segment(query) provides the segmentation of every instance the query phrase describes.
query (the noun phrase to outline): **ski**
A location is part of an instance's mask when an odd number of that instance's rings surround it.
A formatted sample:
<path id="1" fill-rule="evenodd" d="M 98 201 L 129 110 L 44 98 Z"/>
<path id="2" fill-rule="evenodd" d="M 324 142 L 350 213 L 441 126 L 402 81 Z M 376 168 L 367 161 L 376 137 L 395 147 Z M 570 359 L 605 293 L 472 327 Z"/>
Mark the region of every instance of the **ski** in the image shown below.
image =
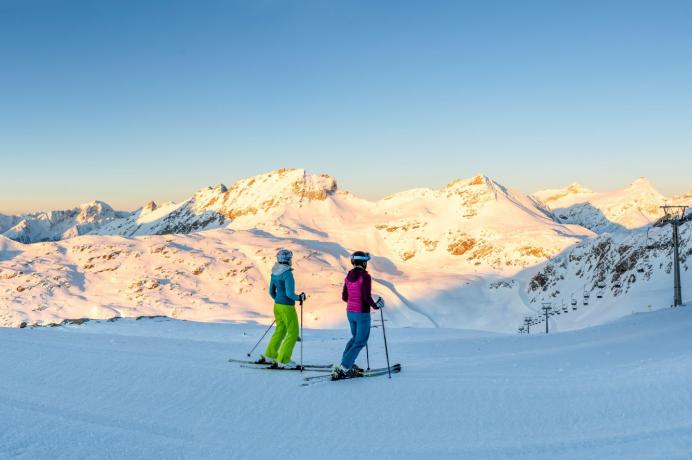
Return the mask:
<path id="1" fill-rule="evenodd" d="M 232 358 L 228 358 L 228 362 L 241 364 L 241 367 L 246 367 L 253 366 L 250 368 L 257 368 L 261 369 L 273 366 L 269 364 L 257 363 L 256 361 L 244 360 L 240 360 Z M 332 368 L 331 364 L 320 365 L 318 364 L 305 364 L 303 369 L 318 370 L 328 370 Z"/>
<path id="2" fill-rule="evenodd" d="M 387 373 L 388 369 L 386 366 L 381 368 L 365 369 L 363 374 L 355 377 L 350 377 L 353 378 L 364 377 L 368 377 L 378 375 L 382 372 Z M 393 373 L 401 371 L 401 364 L 397 363 L 397 364 L 392 365 L 389 369 Z M 316 379 L 320 377 L 331 377 L 331 374 L 325 374 L 320 376 L 305 377 L 304 380 L 311 380 Z"/>
<path id="3" fill-rule="evenodd" d="M 326 381 L 330 381 L 347 380 L 356 378 L 367 377 L 374 377 L 378 376 L 387 375 L 391 370 L 391 373 L 396 373 L 401 372 L 401 364 L 395 364 L 389 368 L 378 368 L 367 370 L 361 375 L 352 377 L 348 377 L 343 379 L 332 379 L 332 374 L 325 374 L 314 376 L 306 377 L 302 380 L 306 381 L 300 386 L 307 386 L 316 383 Z"/>
<path id="4" fill-rule="evenodd" d="M 300 366 L 293 368 L 283 368 L 273 365 L 250 363 L 241 363 L 240 367 L 244 368 L 255 369 L 277 370 L 280 371 L 299 371 L 301 370 Z M 318 366 L 304 365 L 302 370 L 304 371 L 323 372 L 331 368 L 331 366 L 326 367 L 324 366 Z"/>

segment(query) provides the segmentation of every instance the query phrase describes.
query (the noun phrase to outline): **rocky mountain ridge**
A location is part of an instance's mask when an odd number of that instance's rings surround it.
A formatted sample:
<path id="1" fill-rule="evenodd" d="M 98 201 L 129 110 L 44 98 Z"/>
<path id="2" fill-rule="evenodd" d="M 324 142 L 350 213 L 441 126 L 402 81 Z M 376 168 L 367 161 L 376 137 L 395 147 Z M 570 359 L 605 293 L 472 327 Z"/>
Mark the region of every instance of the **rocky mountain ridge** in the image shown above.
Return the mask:
<path id="1" fill-rule="evenodd" d="M 15 216 L 0 215 L 0 235 L 24 243 L 32 243 L 46 241 L 56 241 L 90 233 L 103 226 L 113 221 L 119 220 L 127 217 L 130 213 L 114 211 L 112 207 L 101 201 L 93 201 L 69 210 L 54 211 L 31 213 Z"/>

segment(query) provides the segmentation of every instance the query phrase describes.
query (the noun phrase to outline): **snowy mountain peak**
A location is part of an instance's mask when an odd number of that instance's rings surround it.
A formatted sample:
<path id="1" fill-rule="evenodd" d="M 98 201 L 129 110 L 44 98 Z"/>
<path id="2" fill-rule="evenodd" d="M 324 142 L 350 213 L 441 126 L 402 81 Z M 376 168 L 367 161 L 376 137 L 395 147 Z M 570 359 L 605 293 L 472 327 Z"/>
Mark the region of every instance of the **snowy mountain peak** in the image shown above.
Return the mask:
<path id="1" fill-rule="evenodd" d="M 505 191 L 504 187 L 498 184 L 485 175 L 480 174 L 468 179 L 458 179 L 451 182 L 443 189 L 447 196 L 458 196 L 463 198 L 465 205 L 470 205 L 492 200 L 497 199 L 498 189 Z"/>
<path id="2" fill-rule="evenodd" d="M 192 200 L 196 202 L 194 206 L 196 211 L 211 210 L 220 212 L 230 220 L 242 215 L 255 214 L 263 210 L 267 211 L 285 202 L 297 200 L 323 200 L 337 190 L 336 179 L 326 174 L 318 175 L 308 174 L 304 169 L 279 169 L 268 173 L 255 176 L 238 181 L 229 188 L 222 185 L 205 189 L 196 193 Z"/>
<path id="3" fill-rule="evenodd" d="M 327 195 L 337 191 L 336 180 L 327 174 L 316 175 L 307 173 L 304 169 L 278 169 L 273 171 L 238 181 L 228 190 L 224 192 L 231 196 L 235 196 L 243 194 L 253 194 L 267 196 L 273 195 L 286 197 L 292 195 L 310 199 L 324 199 Z"/>
<path id="4" fill-rule="evenodd" d="M 553 204 L 568 197 L 589 196 L 593 194 L 592 190 L 576 182 L 574 182 L 567 187 L 560 189 L 550 189 L 541 191 L 534 193 L 534 196 L 550 207 L 554 208 Z"/>
<path id="5" fill-rule="evenodd" d="M 111 221 L 126 217 L 130 213 L 117 212 L 107 203 L 100 201 L 93 201 L 78 206 L 73 209 L 23 214 L 19 216 L 6 216 L 0 220 L 0 232 L 10 239 L 26 243 L 57 240 L 76 236 L 88 233 L 100 226 Z"/>
<path id="6" fill-rule="evenodd" d="M 641 188 L 654 188 L 650 180 L 643 176 L 641 176 L 635 180 L 631 183 L 629 187 L 632 188 L 636 187 Z"/>
<path id="7" fill-rule="evenodd" d="M 77 207 L 81 209 L 90 209 L 94 208 L 107 210 L 111 210 L 113 209 L 110 205 L 103 201 L 99 200 L 93 200 L 87 203 L 83 203 Z"/>
<path id="8" fill-rule="evenodd" d="M 638 198 L 645 197 L 647 199 L 656 201 L 656 206 L 658 206 L 668 199 L 660 193 L 658 191 L 651 182 L 650 180 L 644 177 L 640 177 L 634 181 L 627 187 L 622 192 L 632 197 Z"/>
<path id="9" fill-rule="evenodd" d="M 589 188 L 582 186 L 580 183 L 576 182 L 572 182 L 565 190 L 570 193 L 590 193 L 593 191 Z"/>
<path id="10" fill-rule="evenodd" d="M 106 203 L 102 201 L 95 200 L 90 202 L 81 204 L 75 208 L 67 210 L 50 211 L 45 213 L 27 214 L 22 216 L 29 220 L 33 218 L 46 219 L 50 221 L 54 224 L 62 221 L 74 219 L 76 223 L 91 223 L 104 218 L 112 218 L 116 214 L 112 207 Z"/>
<path id="11" fill-rule="evenodd" d="M 330 195 L 337 191 L 337 184 L 335 179 L 327 174 L 315 175 L 309 175 L 304 172 L 302 177 L 296 179 L 292 185 L 292 190 L 294 194 L 301 197 L 301 199 L 314 200 L 320 201 L 324 200 Z"/>
<path id="12" fill-rule="evenodd" d="M 79 213 L 76 219 L 78 223 L 88 223 L 93 222 L 98 219 L 115 217 L 115 210 L 109 205 L 102 201 L 95 200 L 91 202 L 83 204 L 78 207 Z"/>
<path id="13" fill-rule="evenodd" d="M 573 184 L 563 189 L 537 192 L 533 195 L 545 203 L 557 216 L 561 222 L 580 225 L 588 228 L 598 233 L 613 232 L 640 227 L 655 221 L 661 214 L 660 206 L 666 202 L 667 198 L 658 192 L 650 181 L 644 177 L 640 177 L 623 189 L 610 192 L 594 192 L 577 184 Z"/>
<path id="14" fill-rule="evenodd" d="M 158 207 L 155 201 L 151 200 L 147 202 L 142 209 L 143 209 L 143 211 L 148 213 L 151 212 L 155 211 Z"/>
<path id="15" fill-rule="evenodd" d="M 447 184 L 446 189 L 451 190 L 455 190 L 465 188 L 483 186 L 489 186 L 494 182 L 489 178 L 483 174 L 479 174 L 469 179 L 456 179 Z"/>
<path id="16" fill-rule="evenodd" d="M 225 193 L 227 192 L 227 188 L 224 184 L 220 183 L 221 184 L 218 184 L 213 187 L 213 191 L 216 193 Z"/>

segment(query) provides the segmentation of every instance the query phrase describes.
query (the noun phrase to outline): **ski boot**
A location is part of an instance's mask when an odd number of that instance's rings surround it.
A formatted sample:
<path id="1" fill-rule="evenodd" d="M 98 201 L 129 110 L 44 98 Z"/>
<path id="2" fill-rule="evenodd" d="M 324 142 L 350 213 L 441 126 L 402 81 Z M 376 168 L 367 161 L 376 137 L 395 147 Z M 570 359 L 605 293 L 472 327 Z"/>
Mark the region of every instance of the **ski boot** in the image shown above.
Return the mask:
<path id="1" fill-rule="evenodd" d="M 284 369 L 300 369 L 300 365 L 299 365 L 293 361 L 289 361 L 288 363 L 284 363 L 276 362 L 275 365 L 277 368 Z"/>
<path id="2" fill-rule="evenodd" d="M 352 376 L 363 376 L 365 372 L 366 371 L 355 364 L 351 367 L 351 368 L 349 372 Z"/>
<path id="3" fill-rule="evenodd" d="M 264 355 L 261 355 L 259 359 L 254 362 L 254 364 L 261 364 L 274 365 L 275 363 L 274 359 L 265 357 Z"/>
<path id="4" fill-rule="evenodd" d="M 331 372 L 331 379 L 334 380 L 339 380 L 348 378 L 347 374 L 351 371 L 339 364 L 336 364 L 332 367 Z"/>

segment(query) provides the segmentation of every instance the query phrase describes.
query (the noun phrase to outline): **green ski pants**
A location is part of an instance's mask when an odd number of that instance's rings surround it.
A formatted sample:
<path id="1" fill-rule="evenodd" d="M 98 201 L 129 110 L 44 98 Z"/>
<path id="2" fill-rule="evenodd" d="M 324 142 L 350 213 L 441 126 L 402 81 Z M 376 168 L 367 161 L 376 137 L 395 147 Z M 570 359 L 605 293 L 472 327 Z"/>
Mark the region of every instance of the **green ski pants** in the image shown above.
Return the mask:
<path id="1" fill-rule="evenodd" d="M 280 304 L 274 304 L 274 313 L 276 321 L 276 328 L 267 346 L 264 356 L 275 360 L 281 363 L 287 363 L 291 360 L 291 356 L 299 335 L 299 328 L 298 319 L 295 306 Z"/>

